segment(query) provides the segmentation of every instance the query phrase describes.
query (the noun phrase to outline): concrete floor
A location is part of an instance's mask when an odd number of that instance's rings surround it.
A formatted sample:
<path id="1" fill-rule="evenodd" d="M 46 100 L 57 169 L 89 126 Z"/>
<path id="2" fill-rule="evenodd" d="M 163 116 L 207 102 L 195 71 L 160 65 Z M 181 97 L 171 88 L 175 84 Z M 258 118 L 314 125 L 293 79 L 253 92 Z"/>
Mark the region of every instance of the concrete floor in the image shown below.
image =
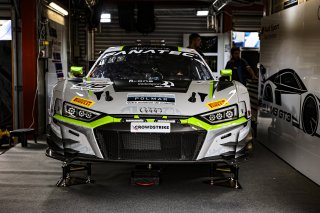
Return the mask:
<path id="1" fill-rule="evenodd" d="M 240 173 L 240 182 L 243 189 L 237 190 L 216 186 L 212 187 L 202 183 L 208 173 L 208 166 L 202 165 L 187 165 L 181 166 L 171 165 L 164 168 L 162 175 L 162 182 L 160 186 L 140 187 L 130 185 L 129 178 L 133 165 L 113 164 L 93 164 L 93 178 L 97 180 L 95 184 L 74 186 L 67 188 L 56 188 L 55 184 L 60 176 L 60 163 L 45 156 L 44 151 L 46 146 L 44 142 L 37 144 L 31 143 L 27 149 L 18 145 L 0 156 L 0 213 L 21 212 L 138 212 L 245 212 L 292 212 L 320 212 L 320 187 L 315 184 L 282 161 L 260 144 L 256 142 L 254 154 L 250 160 L 241 166 Z"/>

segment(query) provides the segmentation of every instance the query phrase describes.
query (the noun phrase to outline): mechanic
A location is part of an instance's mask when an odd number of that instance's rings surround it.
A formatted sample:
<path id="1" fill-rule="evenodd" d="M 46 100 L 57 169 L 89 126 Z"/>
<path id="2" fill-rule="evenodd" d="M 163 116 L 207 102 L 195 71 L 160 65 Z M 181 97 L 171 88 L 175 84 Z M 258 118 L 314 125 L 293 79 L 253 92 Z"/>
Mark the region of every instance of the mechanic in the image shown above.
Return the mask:
<path id="1" fill-rule="evenodd" d="M 192 33 L 191 35 L 190 33 L 189 40 L 189 44 L 188 48 L 190 48 L 195 49 L 204 59 L 204 55 L 201 50 L 201 37 L 200 35 L 196 33 Z"/>
<path id="2" fill-rule="evenodd" d="M 246 60 L 245 60 L 240 57 L 240 48 L 236 47 L 233 47 L 231 50 L 231 59 L 227 62 L 226 69 L 232 69 L 232 79 L 240 82 L 244 85 L 246 85 L 246 82 L 249 76 L 252 79 L 257 79 L 257 78 L 254 72 L 247 62 Z"/>

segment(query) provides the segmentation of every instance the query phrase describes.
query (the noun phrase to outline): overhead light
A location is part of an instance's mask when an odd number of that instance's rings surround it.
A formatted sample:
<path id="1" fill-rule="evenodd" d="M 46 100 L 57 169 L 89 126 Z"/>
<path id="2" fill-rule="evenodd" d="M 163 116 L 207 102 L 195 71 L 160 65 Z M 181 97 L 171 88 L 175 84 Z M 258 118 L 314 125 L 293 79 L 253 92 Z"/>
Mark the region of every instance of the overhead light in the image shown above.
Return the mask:
<path id="1" fill-rule="evenodd" d="M 111 14 L 109 13 L 102 13 L 101 15 L 101 19 L 106 19 L 107 18 L 111 19 Z"/>
<path id="2" fill-rule="evenodd" d="M 100 23 L 110 23 L 111 21 L 111 14 L 109 13 L 102 13 L 100 17 Z"/>
<path id="3" fill-rule="evenodd" d="M 55 10 L 57 12 L 64 16 L 67 16 L 68 15 L 68 11 L 64 9 L 55 3 L 53 2 L 52 2 L 48 5 Z"/>
<path id="4" fill-rule="evenodd" d="M 207 16 L 209 12 L 208 10 L 198 10 L 197 12 L 197 16 Z"/>
<path id="5" fill-rule="evenodd" d="M 219 11 L 229 3 L 232 1 L 230 0 L 215 0 L 212 5 L 217 12 Z"/>

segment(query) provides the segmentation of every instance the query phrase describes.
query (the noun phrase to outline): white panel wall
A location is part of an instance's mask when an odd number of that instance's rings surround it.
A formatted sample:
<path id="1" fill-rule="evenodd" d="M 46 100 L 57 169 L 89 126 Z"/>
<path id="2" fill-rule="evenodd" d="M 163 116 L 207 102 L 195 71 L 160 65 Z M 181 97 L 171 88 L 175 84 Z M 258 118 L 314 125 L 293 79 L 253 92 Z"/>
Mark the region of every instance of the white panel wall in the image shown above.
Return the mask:
<path id="1" fill-rule="evenodd" d="M 258 124 L 258 139 L 269 148 L 295 168 L 318 184 L 320 184 L 320 121 L 319 123 L 320 90 L 320 0 L 314 0 L 288 9 L 262 19 L 263 32 L 261 38 L 261 64 L 266 68 L 265 81 L 260 74 L 260 97 L 261 107 L 259 111 Z M 292 69 L 297 74 L 292 74 L 298 85 L 298 89 L 294 87 L 289 75 L 281 75 L 279 71 L 283 69 Z M 268 83 L 270 85 L 273 97 L 272 101 L 263 98 L 267 92 L 264 89 Z M 306 110 L 305 102 L 309 97 L 315 104 Z M 276 78 L 271 81 L 266 79 L 275 74 Z M 306 119 L 308 114 L 314 117 Z M 305 84 L 306 90 L 302 89 Z M 301 82 L 297 79 L 300 78 Z"/>

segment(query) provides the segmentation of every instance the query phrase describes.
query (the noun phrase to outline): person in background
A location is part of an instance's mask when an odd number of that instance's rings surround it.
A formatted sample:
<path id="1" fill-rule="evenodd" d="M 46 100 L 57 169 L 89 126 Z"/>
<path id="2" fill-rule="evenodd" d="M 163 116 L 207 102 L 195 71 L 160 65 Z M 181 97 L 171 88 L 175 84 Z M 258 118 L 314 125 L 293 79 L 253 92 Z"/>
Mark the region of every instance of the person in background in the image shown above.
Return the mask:
<path id="1" fill-rule="evenodd" d="M 254 79 L 258 79 L 257 78 L 254 72 L 249 65 L 246 60 L 242 59 L 240 56 L 240 48 L 236 47 L 233 47 L 231 50 L 231 59 L 227 62 L 226 67 L 226 69 L 231 69 L 232 71 L 232 79 L 240 82 L 244 85 L 246 85 L 246 82 L 248 78 Z"/>
<path id="2" fill-rule="evenodd" d="M 201 50 L 201 37 L 200 35 L 196 33 L 192 33 L 191 35 L 190 33 L 189 40 L 189 44 L 188 48 L 190 48 L 195 49 L 204 59 L 204 55 Z"/>

